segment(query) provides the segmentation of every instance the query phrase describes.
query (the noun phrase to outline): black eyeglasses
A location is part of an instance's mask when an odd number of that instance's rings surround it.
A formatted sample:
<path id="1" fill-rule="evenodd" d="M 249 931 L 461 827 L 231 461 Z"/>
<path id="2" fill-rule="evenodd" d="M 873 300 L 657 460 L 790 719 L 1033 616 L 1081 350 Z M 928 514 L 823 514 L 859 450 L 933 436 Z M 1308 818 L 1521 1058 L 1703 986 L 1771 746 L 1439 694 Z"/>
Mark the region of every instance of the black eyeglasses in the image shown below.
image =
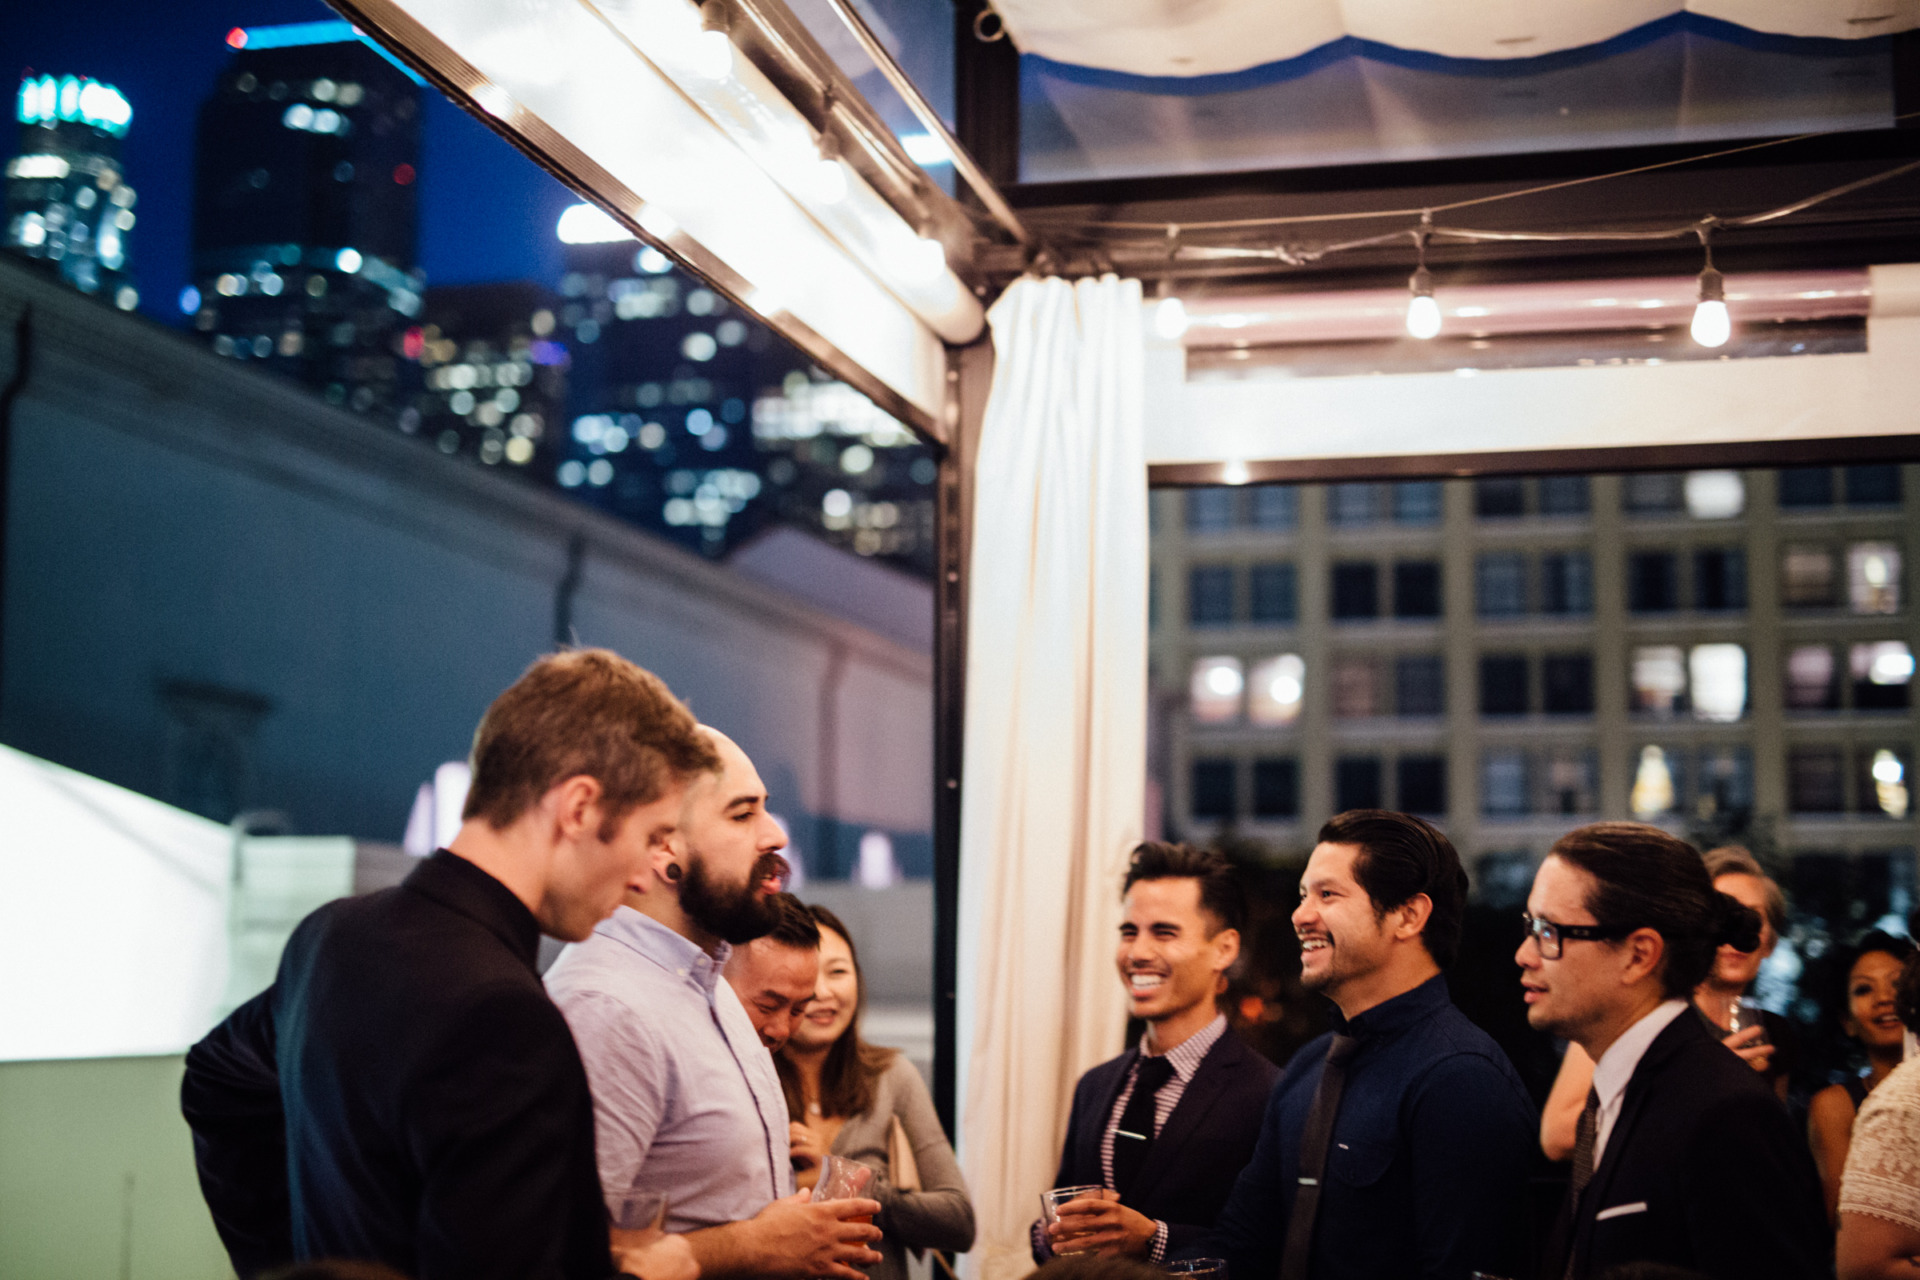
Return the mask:
<path id="1" fill-rule="evenodd" d="M 1564 940 L 1614 940 L 1628 936 L 1633 929 L 1592 925 L 1572 925 L 1555 923 L 1523 912 L 1521 919 L 1536 942 L 1543 958 L 1553 960 L 1562 958 Z"/>

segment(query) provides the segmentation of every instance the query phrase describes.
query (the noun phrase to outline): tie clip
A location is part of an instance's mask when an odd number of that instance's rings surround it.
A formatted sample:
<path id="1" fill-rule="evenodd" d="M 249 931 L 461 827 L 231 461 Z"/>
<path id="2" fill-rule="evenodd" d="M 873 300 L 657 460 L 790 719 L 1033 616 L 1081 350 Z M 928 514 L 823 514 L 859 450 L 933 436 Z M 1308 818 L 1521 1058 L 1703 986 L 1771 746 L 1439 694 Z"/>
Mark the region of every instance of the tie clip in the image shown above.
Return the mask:
<path id="1" fill-rule="evenodd" d="M 1309 1177 L 1298 1177 L 1298 1184 L 1305 1186 L 1314 1186 L 1318 1185 L 1318 1179 Z"/>
<path id="2" fill-rule="evenodd" d="M 1146 1135 L 1117 1129 L 1115 1130 L 1116 1136 L 1130 1138 L 1138 1140 L 1146 1140 Z"/>

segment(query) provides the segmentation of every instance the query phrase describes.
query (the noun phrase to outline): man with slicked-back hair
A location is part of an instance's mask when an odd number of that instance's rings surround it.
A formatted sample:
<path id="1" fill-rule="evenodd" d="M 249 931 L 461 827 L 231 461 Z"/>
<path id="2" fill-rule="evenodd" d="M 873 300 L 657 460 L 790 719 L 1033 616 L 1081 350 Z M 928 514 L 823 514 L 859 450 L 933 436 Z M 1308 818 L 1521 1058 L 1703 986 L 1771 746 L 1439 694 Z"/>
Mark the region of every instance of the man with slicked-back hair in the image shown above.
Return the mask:
<path id="1" fill-rule="evenodd" d="M 581 650 L 542 657 L 486 711 L 472 745 L 473 780 L 459 833 L 393 888 L 324 905 L 301 922 L 287 945 L 274 983 L 191 1049 L 181 1093 L 205 1198 L 237 1273 L 245 1279 L 285 1262 L 325 1259 L 385 1264 L 416 1280 L 606 1280 L 618 1270 L 652 1280 L 692 1280 L 698 1270 L 684 1242 L 650 1233 L 613 1242 L 596 1175 L 593 1109 L 581 1055 L 535 970 L 539 935 L 580 940 L 617 906 L 626 884 L 673 834 L 689 780 L 717 769 L 720 759 L 687 710 L 658 678 L 607 650 Z"/>
<path id="2" fill-rule="evenodd" d="M 1749 953 L 1760 943 L 1758 914 L 1716 888 L 1697 851 L 1662 830 L 1640 823 L 1608 822 L 1575 829 L 1556 842 L 1537 871 L 1525 910 L 1529 933 L 1516 953 L 1530 1025 L 1577 1043 L 1594 1062 L 1593 1083 L 1577 1127 L 1569 1194 L 1539 1273 L 1546 1280 L 1589 1280 L 1632 1264 L 1661 1264 L 1724 1280 L 1800 1280 L 1832 1274 L 1832 1240 L 1810 1151 L 1770 1087 L 1692 1010 L 1691 997 L 1724 944 Z"/>

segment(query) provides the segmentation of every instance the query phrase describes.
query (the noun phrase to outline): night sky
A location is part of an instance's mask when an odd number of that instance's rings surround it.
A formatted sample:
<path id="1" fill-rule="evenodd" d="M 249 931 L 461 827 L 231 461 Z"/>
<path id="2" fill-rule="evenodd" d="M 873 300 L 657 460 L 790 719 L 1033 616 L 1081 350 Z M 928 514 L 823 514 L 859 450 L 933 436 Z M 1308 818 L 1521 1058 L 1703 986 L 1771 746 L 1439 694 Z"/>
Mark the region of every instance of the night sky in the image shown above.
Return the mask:
<path id="1" fill-rule="evenodd" d="M 130 237 L 142 311 L 173 325 L 182 322 L 176 300 L 188 280 L 195 113 L 231 54 L 224 41 L 230 28 L 336 18 L 320 0 L 98 0 L 90 5 L 10 4 L 0 28 L 0 70 L 4 70 L 8 128 L 13 128 L 13 102 L 21 72 L 87 76 L 116 85 L 130 100 L 134 114 L 124 146 L 125 174 L 139 196 L 137 227 Z M 425 110 L 420 184 L 419 261 L 431 285 L 514 279 L 556 282 L 562 270 L 554 227 L 559 214 L 575 198 L 535 165 L 428 87 L 422 92 Z M 9 132 L 0 153 L 11 157 L 18 146 Z"/>

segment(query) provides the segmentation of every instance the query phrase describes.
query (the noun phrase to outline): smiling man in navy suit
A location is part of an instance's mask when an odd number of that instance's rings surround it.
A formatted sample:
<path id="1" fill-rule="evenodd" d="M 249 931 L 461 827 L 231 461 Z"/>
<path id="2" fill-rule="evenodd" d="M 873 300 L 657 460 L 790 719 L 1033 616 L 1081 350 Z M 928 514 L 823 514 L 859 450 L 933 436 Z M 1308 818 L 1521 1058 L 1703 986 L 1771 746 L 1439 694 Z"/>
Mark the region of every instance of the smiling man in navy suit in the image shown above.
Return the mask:
<path id="1" fill-rule="evenodd" d="M 1115 960 L 1134 1015 L 1148 1026 L 1138 1047 L 1086 1072 L 1077 1085 L 1056 1187 L 1094 1185 L 1103 1192 L 1067 1203 L 1053 1229 L 1034 1223 L 1034 1257 L 1041 1262 L 1054 1250 L 1129 1255 L 1157 1262 L 1197 1240 L 1211 1227 L 1252 1150 L 1276 1069 L 1231 1033 L 1217 1003 L 1238 955 L 1248 907 L 1234 867 L 1217 852 L 1150 841 L 1135 850 L 1123 888 L 1125 911 Z"/>

